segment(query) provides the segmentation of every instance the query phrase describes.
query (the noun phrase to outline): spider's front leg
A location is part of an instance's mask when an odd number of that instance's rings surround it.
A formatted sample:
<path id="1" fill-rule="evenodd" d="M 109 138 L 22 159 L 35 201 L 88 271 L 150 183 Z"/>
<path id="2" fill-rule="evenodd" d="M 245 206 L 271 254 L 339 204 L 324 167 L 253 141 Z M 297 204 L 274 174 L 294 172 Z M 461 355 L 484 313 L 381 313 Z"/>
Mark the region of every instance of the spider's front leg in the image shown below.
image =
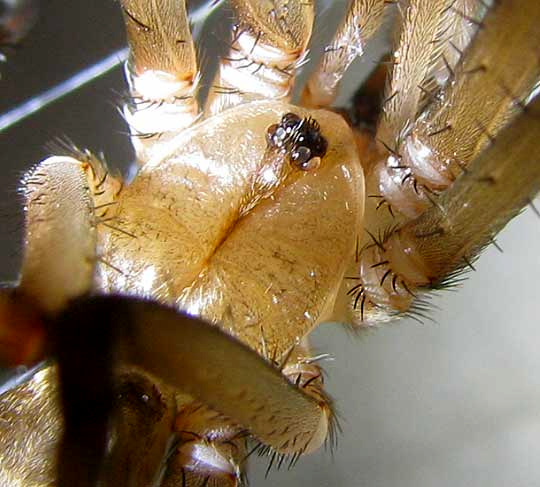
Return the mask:
<path id="1" fill-rule="evenodd" d="M 0 330 L 0 361 L 13 365 L 19 363 L 34 363 L 44 356 L 45 350 L 45 325 L 43 314 L 53 316 L 62 310 L 70 300 L 87 293 L 92 289 L 96 263 L 99 258 L 96 251 L 98 225 L 106 223 L 110 202 L 123 183 L 109 174 L 105 166 L 91 154 L 71 148 L 69 155 L 50 157 L 38 165 L 25 176 L 22 184 L 26 213 L 25 224 L 24 257 L 18 286 L 14 289 L 2 289 L 0 312 L 2 318 Z"/>
<path id="2" fill-rule="evenodd" d="M 114 297 L 75 300 L 58 316 L 61 389 L 57 384 L 56 367 L 50 366 L 36 373 L 32 379 L 0 396 L 0 447 L 4 456 L 0 465 L 0 478 L 6 487 L 30 482 L 39 485 L 93 485 L 98 476 L 103 485 L 148 485 L 160 479 L 159 485 L 199 485 L 210 480 L 216 485 L 238 486 L 246 457 L 244 438 L 253 434 L 280 463 L 290 454 L 292 463 L 302 453 L 317 449 L 324 440 L 332 414 L 329 402 L 321 391 L 321 374 L 304 344 L 293 350 L 279 370 L 260 358 L 256 353 L 212 326 L 151 302 Z M 91 355 L 96 353 L 91 337 L 101 343 L 108 340 L 113 345 L 110 366 L 114 366 L 115 376 L 102 376 L 101 359 L 91 362 Z M 109 416 L 101 417 L 108 384 L 115 398 Z M 106 445 L 97 428 L 109 425 Z M 173 430 L 177 435 L 174 448 L 166 455 Z M 57 450 L 60 454 L 57 473 L 55 458 Z M 107 451 L 106 458 L 94 455 Z M 23 461 L 30 454 L 33 462 Z M 199 398 L 203 403 L 194 402 L 193 397 Z"/>
<path id="3" fill-rule="evenodd" d="M 97 233 L 96 228 L 107 205 L 100 204 L 118 189 L 118 181 L 107 173 L 104 167 L 89 154 L 73 151 L 72 156 L 55 156 L 42 162 L 26 176 L 23 182 L 23 192 L 26 200 L 25 245 L 24 256 L 20 279 L 17 288 L 2 290 L 2 312 L 1 349 L 9 351 L 7 355 L 1 355 L 0 360 L 13 360 L 10 365 L 33 364 L 58 350 L 59 335 L 56 321 L 70 301 L 91 291 L 97 259 L 96 251 Z M 3 485 L 11 485 L 18 481 L 39 482 L 40 470 L 44 470 L 43 477 L 48 478 L 51 472 L 50 457 L 54 453 L 49 428 L 55 429 L 55 410 L 45 412 L 40 420 L 47 428 L 35 437 L 27 433 L 25 420 L 20 423 L 13 417 L 10 409 L 19 408 L 21 403 L 41 410 L 43 405 L 36 391 L 50 392 L 50 384 L 42 384 L 35 389 L 21 393 L 13 402 L 8 398 L 2 400 L 2 424 L 11 431 L 22 435 L 19 442 L 13 441 L 13 435 L 7 432 L 1 436 L 7 440 L 2 445 L 3 459 L 0 476 Z M 93 427 L 92 432 L 84 438 L 101 446 L 84 456 L 82 476 L 91 480 L 96 466 L 100 461 L 106 434 L 108 408 L 98 407 L 89 411 L 84 419 Z M 94 390 L 98 404 L 109 392 L 106 379 Z M 18 457 L 36 451 L 35 465 L 19 462 Z M 95 377 L 101 379 L 97 366 Z M 81 460 L 74 452 L 73 458 Z"/>
<path id="4" fill-rule="evenodd" d="M 233 366 L 234 373 L 241 382 L 226 383 L 225 387 L 231 389 L 241 402 L 235 407 L 251 412 L 249 423 L 232 424 L 231 418 L 181 394 L 177 395 L 178 411 L 174 427 L 179 439 L 171 453 L 162 487 L 180 485 L 199 485 L 209 481 L 220 486 L 241 486 L 248 458 L 254 453 L 269 457 L 268 471 L 275 465 L 278 469 L 284 463 L 291 467 L 302 455 L 318 449 L 323 442 L 328 441 L 334 446 L 336 423 L 331 401 L 323 391 L 323 377 L 316 358 L 312 359 L 306 339 L 288 354 L 285 363 L 279 365 L 268 356 L 265 360 L 273 364 L 286 380 L 275 381 L 258 374 L 259 366 L 245 372 Z M 260 390 L 253 386 L 251 377 L 260 383 Z M 255 434 L 255 441 L 247 442 L 249 434 Z M 214 389 L 222 389 L 215 380 Z M 234 397 L 226 402 L 236 404 Z M 258 436 L 255 431 L 266 431 Z"/>

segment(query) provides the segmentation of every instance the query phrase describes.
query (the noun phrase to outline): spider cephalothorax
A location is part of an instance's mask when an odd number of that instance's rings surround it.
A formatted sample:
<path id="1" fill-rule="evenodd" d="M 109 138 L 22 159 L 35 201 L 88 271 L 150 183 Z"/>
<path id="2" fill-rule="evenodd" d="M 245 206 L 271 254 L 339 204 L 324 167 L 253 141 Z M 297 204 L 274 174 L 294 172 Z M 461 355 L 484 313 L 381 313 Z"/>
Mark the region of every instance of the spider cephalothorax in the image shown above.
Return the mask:
<path id="1" fill-rule="evenodd" d="M 296 73 L 306 59 L 314 17 L 312 2 L 233 0 L 236 22 L 228 54 L 221 60 L 207 99 L 201 107 L 196 95 L 200 76 L 184 2 L 121 0 L 131 51 L 127 74 L 132 100 L 124 109 L 140 170 L 128 185 L 93 154 L 73 148 L 38 165 L 25 179 L 26 217 L 25 256 L 19 284 L 2 295 L 1 308 L 24 323 L 30 307 L 34 328 L 32 354 L 25 354 L 29 345 L 13 330 L 17 361 L 32 362 L 50 355 L 58 360 L 0 398 L 0 444 L 6 460 L 0 469 L 0 479 L 10 487 L 19 483 L 100 485 L 239 485 L 250 449 L 246 439 L 256 440 L 252 449 L 271 455 L 271 462 L 294 464 L 300 455 L 318 448 L 332 434 L 335 414 L 324 390 L 321 369 L 310 352 L 307 335 L 321 322 L 334 319 L 362 327 L 423 310 L 423 293 L 448 284 L 539 189 L 540 168 L 524 162 L 540 155 L 536 140 L 540 129 L 537 54 L 540 6 L 512 0 L 491 7 L 474 0 L 352 1 L 347 14 L 306 85 L 299 106 L 289 101 Z M 344 71 L 395 4 L 400 11 L 396 50 L 375 136 L 352 126 L 330 107 Z M 104 351 L 96 373 L 84 368 L 101 342 Z M 471 108 L 469 93 L 476 89 L 486 101 Z M 14 413 L 23 402 L 27 412 L 19 418 Z M 43 413 L 34 425 L 30 418 L 38 411 Z"/>

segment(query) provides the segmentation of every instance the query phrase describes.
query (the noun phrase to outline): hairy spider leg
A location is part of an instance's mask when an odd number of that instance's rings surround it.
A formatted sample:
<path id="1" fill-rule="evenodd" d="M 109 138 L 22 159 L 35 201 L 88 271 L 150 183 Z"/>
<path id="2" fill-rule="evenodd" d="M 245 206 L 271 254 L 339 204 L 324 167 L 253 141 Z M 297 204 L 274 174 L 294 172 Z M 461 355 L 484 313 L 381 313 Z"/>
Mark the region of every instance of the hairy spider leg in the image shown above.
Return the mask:
<path id="1" fill-rule="evenodd" d="M 143 165 L 164 142 L 195 122 L 199 116 L 197 93 L 199 76 L 195 48 L 187 15 L 185 0 L 152 0 L 148 1 L 134 0 L 121 0 L 130 51 L 130 57 L 126 67 L 126 76 L 130 89 L 131 97 L 124 106 L 124 116 L 129 125 L 138 162 Z"/>
<path id="2" fill-rule="evenodd" d="M 216 114 L 228 108 L 255 100 L 269 99 L 289 101 L 296 73 L 306 60 L 308 43 L 312 32 L 314 17 L 314 3 L 301 0 L 234 0 L 232 3 L 236 16 L 229 52 L 221 60 L 206 103 L 205 112 L 208 115 Z"/>

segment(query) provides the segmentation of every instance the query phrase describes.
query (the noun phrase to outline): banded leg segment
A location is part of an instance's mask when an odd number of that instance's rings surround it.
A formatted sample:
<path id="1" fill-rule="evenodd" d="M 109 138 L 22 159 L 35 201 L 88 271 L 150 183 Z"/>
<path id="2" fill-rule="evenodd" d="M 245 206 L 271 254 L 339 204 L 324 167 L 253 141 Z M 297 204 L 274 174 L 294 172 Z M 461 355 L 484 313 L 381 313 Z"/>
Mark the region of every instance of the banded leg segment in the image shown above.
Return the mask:
<path id="1" fill-rule="evenodd" d="M 457 63 L 456 48 L 463 50 L 472 36 L 471 29 L 477 27 L 469 19 L 481 14 L 484 8 L 482 3 L 475 0 L 443 0 L 435 2 L 424 0 L 412 0 L 408 2 L 397 2 L 401 10 L 402 21 L 394 56 L 394 65 L 386 90 L 386 94 L 377 134 L 378 147 L 368 147 L 367 154 L 361 155 L 367 169 L 366 182 L 366 205 L 365 212 L 366 232 L 358 237 L 357 252 L 347 274 L 348 278 L 342 285 L 335 311 L 336 318 L 347 321 L 350 309 L 358 309 L 360 316 L 370 299 L 363 291 L 362 278 L 357 274 L 362 250 L 373 245 L 374 241 L 383 239 L 387 230 L 406 220 L 406 216 L 418 206 L 418 201 L 423 194 L 422 187 L 411 176 L 402 162 L 401 152 L 403 141 L 409 133 L 422 108 L 434 96 L 439 82 L 444 82 L 444 74 L 448 73 L 446 66 L 452 70 L 451 62 Z M 388 278 L 387 269 L 381 264 L 382 275 L 378 276 L 379 282 Z M 394 201 L 389 194 L 400 194 L 406 192 L 405 196 Z M 388 314 L 383 311 L 379 319 L 388 320 Z M 446 69 L 441 72 L 440 65 L 441 59 Z M 417 197 L 410 197 L 411 192 Z"/>
<path id="2" fill-rule="evenodd" d="M 390 232 L 380 239 L 374 238 L 374 242 L 362 253 L 359 265 L 358 281 L 352 294 L 354 304 L 351 308 L 354 320 L 357 324 L 367 324 L 387 320 L 401 312 L 417 309 L 422 311 L 422 302 L 415 300 L 417 292 L 436 287 L 444 287 L 475 259 L 484 247 L 491 243 L 494 235 L 525 206 L 531 201 L 540 189 L 540 146 L 538 142 L 540 135 L 540 97 L 537 97 L 521 111 L 521 115 L 500 133 L 488 148 L 470 164 L 467 172 L 463 175 L 445 192 L 433 199 L 434 205 L 417 218 Z"/>
<path id="3" fill-rule="evenodd" d="M 446 189 L 476 156 L 493 141 L 503 126 L 516 116 L 529 99 L 540 81 L 540 66 L 539 62 L 540 28 L 536 20 L 540 15 L 540 4 L 513 0 L 497 3 L 480 24 L 481 28 L 462 60 L 452 72 L 453 80 L 416 121 L 402 143 L 398 143 L 395 153 L 379 163 L 375 171 L 383 195 L 388 203 L 408 217 L 415 217 L 431 205 L 430 193 Z"/>
<path id="4" fill-rule="evenodd" d="M 401 9 L 403 19 L 400 30 L 398 43 L 394 51 L 393 70 L 386 90 L 382 116 L 379 124 L 377 136 L 381 143 L 397 151 L 402 139 L 416 119 L 422 108 L 434 95 L 433 91 L 439 82 L 444 82 L 448 77 L 448 70 L 452 70 L 459 57 L 455 53 L 463 50 L 472 36 L 476 26 L 472 21 L 484 10 L 483 3 L 476 0 L 411 0 L 407 2 L 398 2 Z"/>
<path id="5" fill-rule="evenodd" d="M 318 108 L 331 105 L 338 93 L 339 84 L 347 69 L 355 59 L 363 54 L 366 45 L 382 23 L 384 10 L 391 4 L 385 0 L 352 0 L 345 18 L 339 27 L 331 43 L 326 47 L 322 58 L 316 70 L 311 76 L 304 89 L 302 96 L 302 106 Z"/>
<path id="6" fill-rule="evenodd" d="M 488 149 L 472 162 L 467 173 L 456 181 L 450 189 L 437 198 L 436 205 L 425 212 L 417 219 L 402 227 L 398 232 L 399 238 L 411 242 L 410 248 L 416 255 L 416 259 L 423 267 L 428 282 L 412 282 L 418 286 L 437 284 L 450 274 L 469 265 L 477 256 L 480 251 L 492 241 L 492 237 L 504 227 L 506 223 L 528 205 L 540 190 L 540 146 L 538 142 L 540 135 L 540 97 L 537 96 L 522 112 L 517 120 L 501 132 Z"/>
<path id="7" fill-rule="evenodd" d="M 313 2 L 301 0 L 233 0 L 232 4 L 236 14 L 237 22 L 233 30 L 234 34 L 229 52 L 221 61 L 211 89 L 205 110 L 207 114 L 216 114 L 230 107 L 260 99 L 277 99 L 288 100 L 297 70 L 305 59 L 307 45 L 311 36 L 314 17 Z"/>
<path id="8" fill-rule="evenodd" d="M 196 99 L 199 75 L 197 69 L 196 51 L 189 27 L 185 0 L 121 0 L 131 53 L 126 72 L 132 98 L 124 108 L 124 115 L 131 129 L 133 143 L 140 163 L 144 163 L 151 155 L 156 143 L 173 135 L 194 123 L 200 113 Z"/>
<path id="9" fill-rule="evenodd" d="M 228 418 L 183 394 L 177 394 L 176 399 L 178 410 L 174 425 L 174 431 L 177 436 L 177 440 L 169 456 L 161 487 L 195 486 L 211 485 L 217 487 L 238 487 L 244 484 L 244 463 L 247 453 L 247 441 L 248 433 L 242 428 L 231 423 Z"/>
<path id="10" fill-rule="evenodd" d="M 453 79 L 434 99 L 427 109 L 410 127 L 394 133 L 394 146 L 387 144 L 386 151 L 371 168 L 366 179 L 368 196 L 366 208 L 367 233 L 358 245 L 362 251 L 349 272 L 350 280 L 344 284 L 341 293 L 348 297 L 342 301 L 354 313 L 356 323 L 374 323 L 378 321 L 387 321 L 400 312 L 408 312 L 413 301 L 415 287 L 437 282 L 444 278 L 445 272 L 436 271 L 434 275 L 423 273 L 403 278 L 408 272 L 393 267 L 395 261 L 408 262 L 414 242 L 408 238 L 393 246 L 394 255 L 391 259 L 386 252 L 386 242 L 395 229 L 426 211 L 441 211 L 440 193 L 466 176 L 468 164 L 488 146 L 497 145 L 500 152 L 504 151 L 504 144 L 497 141 L 498 132 L 517 114 L 523 114 L 538 85 L 540 73 L 538 62 L 538 48 L 540 31 L 534 20 L 540 12 L 538 6 L 516 0 L 497 3 L 478 24 L 480 30 L 452 72 Z M 437 235 L 432 242 L 442 248 L 447 244 Z M 482 223 L 471 219 L 470 224 L 481 233 Z M 525 132 L 535 129 L 525 123 L 522 127 Z M 510 142 L 506 148 L 508 154 L 512 154 L 513 146 Z M 516 165 L 516 170 L 528 173 L 528 169 Z M 490 205 L 487 199 L 479 205 Z M 513 136 L 517 138 L 520 133 L 516 130 Z M 501 192 L 507 192 L 506 184 Z M 523 186 L 524 194 L 530 195 Z"/>

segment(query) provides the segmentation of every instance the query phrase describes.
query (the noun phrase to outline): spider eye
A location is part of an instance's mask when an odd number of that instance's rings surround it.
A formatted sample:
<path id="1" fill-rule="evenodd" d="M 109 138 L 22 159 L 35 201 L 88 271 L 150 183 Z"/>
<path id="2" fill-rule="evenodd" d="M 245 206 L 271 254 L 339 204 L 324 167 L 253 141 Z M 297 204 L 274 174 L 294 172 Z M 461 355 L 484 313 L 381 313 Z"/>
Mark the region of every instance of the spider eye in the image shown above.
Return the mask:
<path id="1" fill-rule="evenodd" d="M 268 145 L 289 153 L 291 163 L 296 167 L 304 171 L 313 169 L 320 164 L 320 159 L 326 154 L 327 148 L 327 142 L 321 133 L 320 126 L 317 121 L 309 117 L 302 118 L 291 112 L 282 116 L 279 124 L 274 124 L 269 127 L 267 131 L 267 139 Z"/>
<path id="2" fill-rule="evenodd" d="M 288 129 L 292 129 L 294 128 L 300 124 L 302 120 L 299 116 L 291 112 L 289 112 L 283 116 L 281 120 L 281 124 L 285 129 L 290 128 Z"/>
<path id="3" fill-rule="evenodd" d="M 306 170 L 311 169 L 309 162 L 312 157 L 311 151 L 308 147 L 300 146 L 296 151 L 292 153 L 291 158 L 291 162 L 297 167 L 302 170 Z"/>
<path id="4" fill-rule="evenodd" d="M 313 157 L 322 157 L 326 154 L 327 148 L 327 142 L 325 138 L 321 134 L 319 128 L 315 131 L 308 132 L 306 139 L 306 143 L 303 145 L 309 146 Z"/>

